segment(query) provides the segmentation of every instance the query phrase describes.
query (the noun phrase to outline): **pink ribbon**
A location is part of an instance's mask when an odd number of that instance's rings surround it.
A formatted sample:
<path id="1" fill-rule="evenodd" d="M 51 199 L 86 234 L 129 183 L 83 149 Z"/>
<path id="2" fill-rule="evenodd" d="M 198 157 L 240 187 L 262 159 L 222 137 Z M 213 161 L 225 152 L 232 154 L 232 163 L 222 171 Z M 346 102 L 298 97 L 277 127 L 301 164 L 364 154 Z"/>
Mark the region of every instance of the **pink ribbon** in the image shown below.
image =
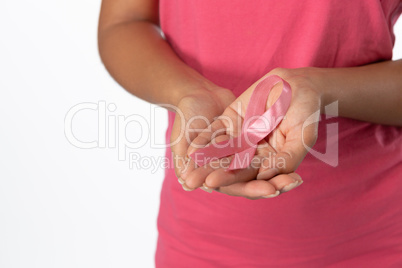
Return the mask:
<path id="1" fill-rule="evenodd" d="M 249 166 L 254 156 L 257 149 L 258 143 L 266 137 L 277 127 L 284 117 L 290 105 L 292 95 L 290 85 L 280 77 L 275 75 L 270 75 L 259 82 L 251 96 L 244 119 L 240 136 L 221 142 L 209 145 L 191 154 L 190 156 L 198 166 L 203 166 L 214 160 L 235 154 L 227 170 L 243 169 Z M 272 106 L 266 112 L 265 109 L 268 96 L 274 86 L 282 80 L 283 86 L 281 94 Z"/>

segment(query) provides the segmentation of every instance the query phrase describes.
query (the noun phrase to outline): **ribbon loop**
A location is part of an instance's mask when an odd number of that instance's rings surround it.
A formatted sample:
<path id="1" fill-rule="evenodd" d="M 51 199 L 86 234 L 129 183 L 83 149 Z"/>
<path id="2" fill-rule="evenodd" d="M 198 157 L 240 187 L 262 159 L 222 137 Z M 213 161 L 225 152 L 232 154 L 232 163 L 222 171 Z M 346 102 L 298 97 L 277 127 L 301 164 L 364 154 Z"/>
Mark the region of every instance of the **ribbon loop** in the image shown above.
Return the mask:
<path id="1" fill-rule="evenodd" d="M 199 167 L 207 164 L 213 160 L 232 155 L 234 156 L 228 170 L 242 169 L 249 166 L 254 156 L 257 149 L 258 143 L 266 137 L 277 127 L 284 117 L 290 105 L 291 99 L 291 86 L 284 80 L 277 75 L 272 75 L 265 78 L 257 84 L 251 96 L 246 112 L 240 136 L 218 143 L 209 145 L 191 154 L 190 157 L 196 162 Z M 265 109 L 267 100 L 272 88 L 279 82 L 283 83 L 282 93 L 272 106 L 266 112 Z"/>

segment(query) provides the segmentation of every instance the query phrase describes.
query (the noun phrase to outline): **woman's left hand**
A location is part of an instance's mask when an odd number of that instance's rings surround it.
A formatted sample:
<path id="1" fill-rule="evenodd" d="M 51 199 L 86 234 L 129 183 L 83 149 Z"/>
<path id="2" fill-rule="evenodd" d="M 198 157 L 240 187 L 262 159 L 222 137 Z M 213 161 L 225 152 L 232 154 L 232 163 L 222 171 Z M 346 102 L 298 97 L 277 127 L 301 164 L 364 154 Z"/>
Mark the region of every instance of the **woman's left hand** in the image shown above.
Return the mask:
<path id="1" fill-rule="evenodd" d="M 188 165 L 186 172 L 181 175 L 188 189 L 194 189 L 201 187 L 207 191 L 212 189 L 216 191 L 235 196 L 241 196 L 252 199 L 275 197 L 281 193 L 286 192 L 302 184 L 302 179 L 295 171 L 307 153 L 308 149 L 313 146 L 317 138 L 318 120 L 322 103 L 320 89 L 314 78 L 314 68 L 301 68 L 299 69 L 274 69 L 252 85 L 228 107 L 220 117 L 194 139 L 188 151 L 188 155 L 212 142 L 219 142 L 239 135 L 246 110 L 249 104 L 250 97 L 259 81 L 270 75 L 277 75 L 287 81 L 292 89 L 292 100 L 285 118 L 272 133 L 260 142 L 252 163 L 248 168 L 237 170 L 225 171 L 230 162 L 231 157 L 222 158 L 218 161 L 214 161 L 202 167 L 197 167 L 195 163 L 191 160 Z M 273 88 L 268 98 L 266 110 L 274 103 L 281 93 L 283 83 L 278 83 Z"/>

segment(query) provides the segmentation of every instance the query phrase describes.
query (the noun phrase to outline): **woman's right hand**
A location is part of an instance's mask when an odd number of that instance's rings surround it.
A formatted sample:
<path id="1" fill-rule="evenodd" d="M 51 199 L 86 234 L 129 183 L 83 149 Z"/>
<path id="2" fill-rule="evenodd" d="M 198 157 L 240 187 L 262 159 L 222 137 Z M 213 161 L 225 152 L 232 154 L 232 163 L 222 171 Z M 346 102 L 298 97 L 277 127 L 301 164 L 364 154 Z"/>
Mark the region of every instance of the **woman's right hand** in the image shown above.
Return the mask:
<path id="1" fill-rule="evenodd" d="M 193 190 L 186 187 L 182 178 L 181 175 L 185 170 L 188 157 L 187 155 L 187 151 L 191 143 L 198 135 L 204 129 L 217 117 L 221 115 L 228 105 L 235 100 L 235 96 L 230 90 L 216 86 L 211 87 L 213 88 L 195 90 L 190 94 L 185 96 L 180 100 L 176 108 L 176 114 L 171 135 L 171 147 L 175 169 L 175 173 L 183 187 L 184 190 Z"/>

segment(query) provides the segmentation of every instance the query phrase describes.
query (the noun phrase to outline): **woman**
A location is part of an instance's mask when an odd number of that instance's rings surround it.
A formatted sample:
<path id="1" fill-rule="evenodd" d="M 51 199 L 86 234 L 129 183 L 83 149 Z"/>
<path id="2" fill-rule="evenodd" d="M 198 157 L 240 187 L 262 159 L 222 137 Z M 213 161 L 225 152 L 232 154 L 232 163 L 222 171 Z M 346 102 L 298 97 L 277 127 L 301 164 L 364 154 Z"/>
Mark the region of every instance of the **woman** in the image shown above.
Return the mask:
<path id="1" fill-rule="evenodd" d="M 167 140 L 172 146 L 166 153 L 175 163 L 175 170 L 167 169 L 162 191 L 158 225 L 159 235 L 156 259 L 156 267 L 379 267 L 402 267 L 402 162 L 402 60 L 392 61 L 393 34 L 392 27 L 402 11 L 402 2 L 398 0 L 335 1 L 291 0 L 280 1 L 268 0 L 253 1 L 231 0 L 103 0 L 99 29 L 99 44 L 102 60 L 113 77 L 129 92 L 152 103 L 165 104 L 170 110 Z M 212 138 L 209 133 L 206 140 L 198 130 L 208 127 L 215 118 L 223 114 L 230 119 L 241 118 L 247 109 L 250 96 L 258 82 L 272 74 L 283 77 L 292 87 L 292 100 L 285 119 L 263 142 L 266 149 L 258 150 L 255 158 L 264 160 L 262 165 L 226 172 L 223 165 L 209 165 L 205 168 L 189 165 L 186 156 L 195 151 L 195 145 L 206 145 Z M 266 109 L 270 107 L 281 91 L 281 84 L 277 84 L 268 100 Z M 218 132 L 227 130 L 223 121 L 219 119 L 212 124 Z M 316 158 L 306 152 L 313 146 L 315 151 L 328 153 Z M 316 111 L 320 111 L 328 121 L 319 122 Z M 227 139 L 227 134 L 236 136 L 235 128 L 229 128 L 232 132 L 216 138 Z M 337 104 L 340 109 L 325 109 Z M 302 184 L 302 177 L 306 182 L 302 187 L 292 190 Z M 330 128 L 329 122 L 338 128 Z M 235 109 L 240 102 L 241 109 Z"/>

